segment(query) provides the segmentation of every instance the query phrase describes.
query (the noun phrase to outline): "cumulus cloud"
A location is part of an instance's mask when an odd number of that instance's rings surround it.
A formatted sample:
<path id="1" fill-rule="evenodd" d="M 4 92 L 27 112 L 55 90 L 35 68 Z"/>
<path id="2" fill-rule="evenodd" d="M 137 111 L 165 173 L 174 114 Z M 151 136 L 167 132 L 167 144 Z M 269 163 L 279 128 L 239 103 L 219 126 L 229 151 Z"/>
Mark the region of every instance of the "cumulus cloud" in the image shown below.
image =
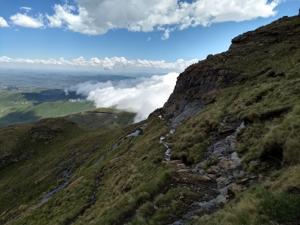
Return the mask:
<path id="1" fill-rule="evenodd" d="M 148 117 L 148 115 L 156 109 L 162 107 L 169 97 L 175 86 L 178 75 L 178 73 L 169 73 L 162 76 L 154 76 L 146 78 L 139 78 L 135 80 L 124 81 L 120 81 L 116 83 L 111 82 L 99 83 L 82 83 L 70 88 L 69 91 L 74 91 L 78 94 L 84 95 L 89 100 L 94 102 L 96 107 L 115 107 L 119 109 L 135 112 L 137 114 L 135 120 L 140 121 Z"/>
<path id="2" fill-rule="evenodd" d="M 36 17 L 32 17 L 26 14 L 18 13 L 10 17 L 10 19 L 14 25 L 15 25 L 28 28 L 40 28 L 44 26 L 43 21 L 42 15 L 40 15 Z"/>
<path id="3" fill-rule="evenodd" d="M 53 15 L 47 15 L 50 27 L 65 27 L 72 31 L 92 35 L 96 35 L 103 34 L 112 29 L 122 28 L 131 31 L 140 31 L 147 32 L 157 30 L 163 31 L 163 39 L 169 38 L 171 32 L 175 30 L 180 30 L 201 25 L 204 26 L 214 23 L 230 21 L 241 21 L 254 19 L 260 17 L 269 17 L 275 15 L 275 10 L 280 0 L 194 0 L 193 2 L 174 0 L 78 0 L 75 5 L 65 4 L 55 4 Z"/>
<path id="4" fill-rule="evenodd" d="M 10 27 L 9 26 L 6 20 L 2 17 L 0 17 L 0 28 L 6 27 Z"/>
<path id="5" fill-rule="evenodd" d="M 58 69 L 59 67 L 66 68 L 78 68 L 116 73 L 144 72 L 169 72 L 174 71 L 179 72 L 184 70 L 188 66 L 198 61 L 197 59 L 187 60 L 179 59 L 173 62 L 168 62 L 164 60 L 151 60 L 137 59 L 131 60 L 124 57 L 98 58 L 96 57 L 88 59 L 82 57 L 71 59 L 57 58 L 59 59 L 33 59 L 15 58 L 11 58 L 3 55 L 0 59 L 0 65 L 7 66 L 27 66 L 31 67 L 35 66 L 40 68 L 56 66 Z"/>

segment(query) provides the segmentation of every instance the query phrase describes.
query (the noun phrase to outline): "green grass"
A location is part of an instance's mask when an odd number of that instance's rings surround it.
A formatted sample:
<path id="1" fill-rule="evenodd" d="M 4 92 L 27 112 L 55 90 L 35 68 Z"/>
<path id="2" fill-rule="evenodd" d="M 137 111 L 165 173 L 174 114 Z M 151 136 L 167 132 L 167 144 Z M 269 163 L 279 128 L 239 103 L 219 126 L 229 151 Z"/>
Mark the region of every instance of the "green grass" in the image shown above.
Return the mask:
<path id="1" fill-rule="evenodd" d="M 85 111 L 94 109 L 93 103 L 85 101 L 81 102 L 57 101 L 59 102 L 47 103 L 43 103 L 36 106 L 35 106 L 33 110 L 36 116 L 43 118 L 49 118 L 60 117 Z"/>
<path id="2" fill-rule="evenodd" d="M 300 218 L 300 197 L 299 192 L 292 191 L 295 187 L 299 189 L 300 180 L 299 177 L 299 166 L 297 166 L 276 173 L 272 175 L 270 181 L 265 182 L 263 185 L 259 185 L 238 196 L 235 200 L 228 204 L 225 208 L 214 214 L 205 216 L 195 220 L 190 224 L 197 225 L 216 225 L 220 224 L 233 225 L 254 225 L 259 224 L 263 225 L 272 224 L 297 224 Z M 284 181 L 281 183 L 277 182 L 279 181 Z"/>
<path id="3" fill-rule="evenodd" d="M 19 157 L 23 155 L 18 161 L 14 160 L 3 168 L 0 173 L 1 180 L 0 191 L 0 205 L 1 223 L 8 222 L 11 224 L 69 224 L 70 220 L 77 224 L 122 224 L 126 223 L 133 224 L 163 224 L 167 221 L 171 222 L 180 215 L 184 213 L 185 209 L 197 196 L 190 188 L 178 185 L 176 175 L 173 168 L 163 163 L 164 149 L 159 142 L 159 137 L 167 131 L 164 122 L 158 119 L 148 119 L 143 135 L 139 137 L 120 139 L 135 129 L 135 125 L 124 128 L 113 123 L 109 127 L 89 130 L 78 127 L 74 124 L 64 120 L 53 120 L 40 121 L 39 125 L 21 126 L 18 136 L 22 150 L 12 145 L 10 149 L 2 151 L 8 153 L 13 157 Z M 49 191 L 56 187 L 64 181 L 61 175 L 62 171 L 71 168 L 72 172 L 67 187 L 57 193 L 45 203 L 41 205 L 42 196 Z M 39 133 L 32 141 L 32 129 Z M 3 130 L 4 134 L 9 135 L 9 130 L 15 128 L 7 128 Z M 10 138 L 3 138 L 2 143 L 7 146 L 6 142 Z M 120 143 L 116 149 L 111 148 L 116 143 Z M 53 130 L 60 131 L 56 134 L 51 135 Z M 144 217 L 145 213 L 149 217 Z"/>
<path id="4" fill-rule="evenodd" d="M 134 225 L 145 224 L 153 225 L 166 224 L 172 223 L 179 215 L 184 214 L 185 210 L 191 204 L 192 200 L 196 199 L 197 195 L 186 187 L 175 187 L 170 189 L 165 193 L 161 193 L 157 196 L 152 201 L 148 201 L 145 203 L 138 209 L 136 214 L 132 221 L 128 224 Z"/>
<path id="5" fill-rule="evenodd" d="M 0 117 L 3 117 L 8 114 L 15 111 L 20 110 L 24 110 L 31 106 L 31 103 L 25 100 L 21 94 L 17 92 L 9 91 L 0 91 Z"/>
<path id="6" fill-rule="evenodd" d="M 58 100 L 54 102 L 44 102 L 36 104 L 36 102 L 28 100 L 24 97 L 21 92 L 17 91 L 0 91 L 0 126 L 6 126 L 14 124 L 23 123 L 34 122 L 44 118 L 51 118 L 60 117 L 68 115 L 95 109 L 95 107 L 92 102 L 86 101 L 72 102 L 65 100 Z"/>
<path id="7" fill-rule="evenodd" d="M 4 146 L 12 146 L 8 149 L 3 149 L 1 153 L 9 154 L 13 157 L 20 157 L 17 161 L 13 160 L 1 170 L 0 201 L 1 221 L 10 221 L 16 224 L 38 224 L 43 223 L 52 224 L 63 223 L 76 217 L 88 203 L 95 189 L 97 200 L 90 210 L 87 217 L 80 217 L 76 220 L 78 224 L 84 224 L 88 221 L 99 221 L 103 224 L 114 224 L 125 220 L 147 200 L 154 198 L 168 182 L 169 173 L 167 168 L 161 163 L 163 156 L 163 150 L 158 142 L 160 132 L 164 132 L 164 125 L 156 121 L 150 122 L 143 137 L 125 139 L 116 150 L 112 151 L 112 145 L 117 141 L 124 131 L 114 123 L 111 128 L 92 130 L 79 129 L 75 124 L 62 120 L 59 124 L 57 120 L 52 126 L 52 121 L 41 122 L 40 126 L 21 126 L 17 139 L 21 142 L 16 146 L 12 144 L 6 144 L 9 138 L 3 138 L 2 142 Z M 44 205 L 39 206 L 43 194 L 55 187 L 61 182 L 59 174 L 66 168 L 71 168 L 72 172 L 68 187 L 57 194 Z M 39 135 L 46 130 L 46 135 L 37 136 L 36 139 L 28 138 L 28 134 L 32 135 L 32 129 L 37 130 Z M 95 187 L 96 176 L 100 176 L 99 186 Z M 51 135 L 51 130 L 59 130 L 57 134 Z M 4 134 L 9 135 L 8 130 L 13 128 L 5 128 Z M 22 150 L 16 147 L 22 145 Z M 159 157 L 159 164 L 155 157 Z"/>
<path id="8" fill-rule="evenodd" d="M 64 169 L 70 169 L 74 174 L 79 167 L 84 165 L 91 156 L 96 159 L 106 152 L 112 146 L 112 140 L 122 133 L 121 129 L 114 126 L 113 133 L 103 133 L 103 131 L 94 132 L 80 129 L 75 124 L 62 120 L 60 123 L 56 120 L 52 126 L 53 121 L 46 121 L 37 126 L 28 126 L 20 127 L 19 135 L 15 136 L 16 132 L 13 133 L 15 137 L 20 143 L 13 144 L 5 143 L 11 138 L 2 136 L 2 146 L 6 146 L 6 150 L 1 148 L 1 157 L 4 153 L 12 157 L 12 163 L 8 165 L 1 170 L 1 183 L 0 187 L 1 191 L 0 209 L 2 213 L 7 209 L 14 208 L 17 204 L 22 207 L 16 208 L 5 216 L 1 216 L 1 219 L 5 220 L 13 215 L 16 215 L 21 212 L 27 213 L 27 210 L 31 211 L 35 204 L 39 204 L 42 195 L 56 186 L 60 181 L 60 175 Z M 32 136 L 33 128 L 37 133 L 37 137 L 33 139 Z M 88 192 L 90 186 L 85 186 L 82 191 Z M 94 178 L 88 174 L 87 181 L 82 180 L 87 182 Z M 95 153 L 99 147 L 100 143 L 103 150 Z M 52 135 L 52 130 L 57 130 L 57 133 Z M 5 131 L 4 134 L 9 135 L 9 132 Z M 17 147 L 22 145 L 22 150 Z M 45 135 L 40 135 L 43 131 Z M 72 179 L 76 180 L 76 176 Z"/>

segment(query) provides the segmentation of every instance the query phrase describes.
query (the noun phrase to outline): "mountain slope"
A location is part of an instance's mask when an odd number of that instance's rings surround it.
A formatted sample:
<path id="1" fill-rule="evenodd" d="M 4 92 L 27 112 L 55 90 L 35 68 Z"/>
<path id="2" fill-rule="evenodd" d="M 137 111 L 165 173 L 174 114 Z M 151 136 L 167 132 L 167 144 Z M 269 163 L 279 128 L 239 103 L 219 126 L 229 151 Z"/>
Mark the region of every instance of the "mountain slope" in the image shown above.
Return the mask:
<path id="1" fill-rule="evenodd" d="M 135 225 L 142 224 L 152 225 L 161 224 L 222 224 L 226 225 L 263 224 L 299 224 L 300 206 L 300 24 L 300 17 L 285 17 L 269 25 L 237 37 L 228 51 L 208 58 L 187 68 L 179 77 L 175 90 L 163 108 L 155 111 L 148 119 L 138 124 L 127 125 L 130 121 L 130 115 L 119 115 L 121 119 L 114 120 L 110 116 L 103 120 L 95 119 L 97 126 L 93 126 L 89 117 L 75 116 L 71 118 L 45 120 L 33 125 L 15 126 L 0 130 L 0 224 L 65 224 Z"/>

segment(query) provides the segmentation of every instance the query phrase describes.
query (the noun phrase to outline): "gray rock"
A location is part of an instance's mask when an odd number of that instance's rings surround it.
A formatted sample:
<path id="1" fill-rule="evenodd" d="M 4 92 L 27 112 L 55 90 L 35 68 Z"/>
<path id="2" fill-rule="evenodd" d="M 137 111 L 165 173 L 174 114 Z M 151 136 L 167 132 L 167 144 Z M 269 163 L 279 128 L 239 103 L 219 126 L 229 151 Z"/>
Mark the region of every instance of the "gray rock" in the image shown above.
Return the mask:
<path id="1" fill-rule="evenodd" d="M 143 130 L 139 128 L 140 129 L 138 129 L 126 136 L 127 137 L 137 137 L 143 134 Z"/>
<path id="2" fill-rule="evenodd" d="M 227 196 L 225 196 L 221 194 L 217 196 L 216 201 L 217 204 L 224 204 L 228 201 L 226 197 Z"/>
<path id="3" fill-rule="evenodd" d="M 171 126 L 172 128 L 176 128 L 177 126 L 181 124 L 181 122 L 198 113 L 203 110 L 204 106 L 201 102 L 193 102 L 185 105 L 182 111 L 174 118 L 173 118 Z"/>

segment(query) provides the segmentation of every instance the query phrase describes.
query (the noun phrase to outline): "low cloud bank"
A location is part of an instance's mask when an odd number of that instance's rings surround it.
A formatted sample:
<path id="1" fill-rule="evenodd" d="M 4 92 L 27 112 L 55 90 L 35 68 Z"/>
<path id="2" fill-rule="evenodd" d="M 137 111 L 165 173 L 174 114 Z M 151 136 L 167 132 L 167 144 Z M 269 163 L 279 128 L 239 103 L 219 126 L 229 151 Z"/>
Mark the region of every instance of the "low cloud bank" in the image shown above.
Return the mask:
<path id="1" fill-rule="evenodd" d="M 139 78 L 131 80 L 113 82 L 95 83 L 87 82 L 79 84 L 68 89 L 68 91 L 74 91 L 78 94 L 86 96 L 87 100 L 93 101 L 96 107 L 114 107 L 121 110 L 125 110 L 137 113 L 135 120 L 136 122 L 147 118 L 149 114 L 158 108 L 162 107 L 167 100 L 174 89 L 178 75 L 178 73 L 170 73 L 160 76 L 156 75 L 151 77 L 143 78 Z"/>

